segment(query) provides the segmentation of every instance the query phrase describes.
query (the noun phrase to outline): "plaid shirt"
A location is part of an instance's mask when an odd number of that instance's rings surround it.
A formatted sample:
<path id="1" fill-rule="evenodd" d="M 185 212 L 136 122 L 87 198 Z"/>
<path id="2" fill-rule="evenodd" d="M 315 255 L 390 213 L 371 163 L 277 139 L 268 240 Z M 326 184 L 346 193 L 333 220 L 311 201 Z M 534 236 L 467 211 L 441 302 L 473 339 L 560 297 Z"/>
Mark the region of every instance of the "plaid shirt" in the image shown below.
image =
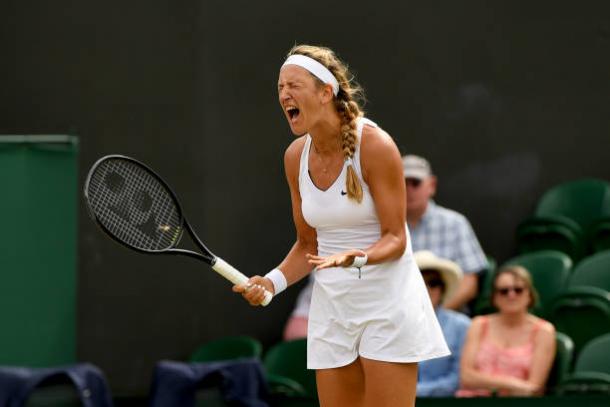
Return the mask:
<path id="1" fill-rule="evenodd" d="M 413 251 L 428 250 L 440 257 L 451 260 L 458 264 L 465 273 L 477 273 L 487 268 L 487 259 L 467 218 L 458 212 L 442 207 L 430 201 L 424 215 L 416 227 L 409 226 Z"/>

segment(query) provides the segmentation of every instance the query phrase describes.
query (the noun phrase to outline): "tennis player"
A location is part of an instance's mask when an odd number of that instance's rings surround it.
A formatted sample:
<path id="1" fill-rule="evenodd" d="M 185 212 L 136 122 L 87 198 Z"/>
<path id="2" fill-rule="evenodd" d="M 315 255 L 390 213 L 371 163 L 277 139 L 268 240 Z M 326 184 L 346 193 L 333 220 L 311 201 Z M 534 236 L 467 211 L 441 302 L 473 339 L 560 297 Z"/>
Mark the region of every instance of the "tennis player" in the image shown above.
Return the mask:
<path id="1" fill-rule="evenodd" d="M 448 350 L 420 273 L 413 259 L 405 218 L 406 205 L 401 156 L 391 137 L 374 123 L 365 118 L 357 101 L 362 91 L 344 65 L 329 48 L 300 45 L 291 49 L 280 71 L 278 85 L 279 101 L 292 131 L 298 137 L 285 152 L 285 170 L 291 194 L 294 220 L 297 234 L 295 244 L 281 264 L 263 277 L 252 277 L 248 284 L 233 286 L 252 305 L 260 305 L 264 294 L 263 287 L 276 295 L 314 270 L 314 281 L 308 330 L 308 368 L 315 369 L 319 399 L 322 406 L 412 406 L 416 402 L 417 362 L 448 355 Z"/>

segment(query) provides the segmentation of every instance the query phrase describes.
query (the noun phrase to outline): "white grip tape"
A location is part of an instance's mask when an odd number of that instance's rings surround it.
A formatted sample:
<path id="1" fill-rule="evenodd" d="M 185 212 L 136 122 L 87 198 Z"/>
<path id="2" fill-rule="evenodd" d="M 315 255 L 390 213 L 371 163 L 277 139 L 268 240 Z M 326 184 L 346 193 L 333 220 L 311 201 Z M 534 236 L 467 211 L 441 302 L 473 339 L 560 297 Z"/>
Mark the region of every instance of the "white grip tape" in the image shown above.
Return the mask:
<path id="1" fill-rule="evenodd" d="M 249 278 L 240 272 L 221 258 L 216 257 L 216 261 L 212 267 L 212 269 L 219 273 L 221 275 L 234 284 L 245 284 L 248 282 Z M 273 296 L 269 291 L 265 290 L 265 297 L 262 302 L 261 305 L 265 306 L 269 304 Z"/>

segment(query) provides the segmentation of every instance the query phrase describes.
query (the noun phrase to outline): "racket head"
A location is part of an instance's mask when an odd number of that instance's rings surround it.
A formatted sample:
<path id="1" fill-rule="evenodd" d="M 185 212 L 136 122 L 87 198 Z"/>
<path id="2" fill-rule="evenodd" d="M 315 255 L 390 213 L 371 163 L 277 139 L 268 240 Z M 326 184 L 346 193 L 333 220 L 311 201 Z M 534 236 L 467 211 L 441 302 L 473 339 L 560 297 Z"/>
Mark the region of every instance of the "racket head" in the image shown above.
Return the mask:
<path id="1" fill-rule="evenodd" d="M 90 215 L 102 230 L 116 241 L 130 248 L 147 253 L 158 253 L 165 252 L 175 247 L 181 239 L 184 228 L 184 217 L 177 197 L 169 187 L 153 170 L 133 158 L 121 155 L 109 155 L 101 158 L 93 165 L 87 176 L 84 187 L 84 196 Z"/>

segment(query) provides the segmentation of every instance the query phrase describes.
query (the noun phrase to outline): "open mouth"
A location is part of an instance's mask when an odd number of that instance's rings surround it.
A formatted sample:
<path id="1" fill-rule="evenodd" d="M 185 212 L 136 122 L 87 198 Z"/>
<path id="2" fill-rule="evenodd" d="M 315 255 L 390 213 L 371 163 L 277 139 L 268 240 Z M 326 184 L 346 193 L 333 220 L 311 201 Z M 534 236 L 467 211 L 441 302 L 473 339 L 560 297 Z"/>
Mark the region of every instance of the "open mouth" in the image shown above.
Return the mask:
<path id="1" fill-rule="evenodd" d="M 300 112 L 301 111 L 297 108 L 293 106 L 290 106 L 286 108 L 286 111 L 291 121 L 293 121 L 299 116 Z"/>

